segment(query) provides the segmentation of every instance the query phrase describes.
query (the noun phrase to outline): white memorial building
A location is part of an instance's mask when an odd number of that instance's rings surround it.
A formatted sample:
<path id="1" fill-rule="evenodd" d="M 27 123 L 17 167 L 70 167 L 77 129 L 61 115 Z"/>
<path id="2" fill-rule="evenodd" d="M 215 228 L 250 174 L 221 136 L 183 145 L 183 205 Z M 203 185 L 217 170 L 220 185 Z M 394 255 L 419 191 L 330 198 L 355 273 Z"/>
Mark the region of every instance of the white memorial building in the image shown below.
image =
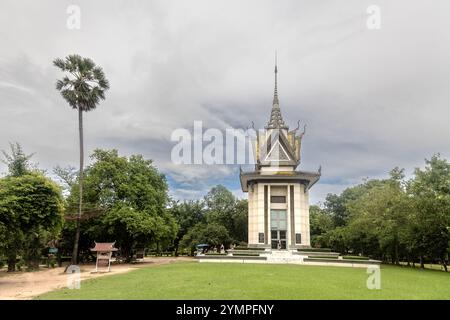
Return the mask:
<path id="1" fill-rule="evenodd" d="M 248 248 L 264 248 L 274 250 L 294 250 L 310 247 L 309 202 L 309 190 L 320 179 L 321 169 L 316 172 L 309 172 L 297 170 L 301 160 L 301 144 L 305 131 L 298 133 L 298 127 L 290 131 L 288 125 L 284 122 L 281 112 L 277 89 L 277 66 L 275 66 L 275 86 L 274 95 L 270 118 L 264 130 L 260 130 L 253 144 L 256 163 L 254 171 L 248 172 L 241 171 L 240 176 L 241 187 L 244 192 L 248 192 Z"/>
<path id="2" fill-rule="evenodd" d="M 277 66 L 275 66 L 275 89 L 270 118 L 265 128 L 257 133 L 252 144 L 255 161 L 254 171 L 246 172 L 241 170 L 240 179 L 242 190 L 248 193 L 248 248 L 234 247 L 221 254 L 199 254 L 195 257 L 201 262 L 230 263 L 265 263 L 274 264 L 283 263 L 328 266 L 361 267 L 379 267 L 381 261 L 344 258 L 338 253 L 326 248 L 311 248 L 310 237 L 309 204 L 309 192 L 313 185 L 321 178 L 321 168 L 314 172 L 298 170 L 301 160 L 301 145 L 305 130 L 299 133 L 299 125 L 291 131 L 284 121 L 281 113 L 277 89 Z"/>

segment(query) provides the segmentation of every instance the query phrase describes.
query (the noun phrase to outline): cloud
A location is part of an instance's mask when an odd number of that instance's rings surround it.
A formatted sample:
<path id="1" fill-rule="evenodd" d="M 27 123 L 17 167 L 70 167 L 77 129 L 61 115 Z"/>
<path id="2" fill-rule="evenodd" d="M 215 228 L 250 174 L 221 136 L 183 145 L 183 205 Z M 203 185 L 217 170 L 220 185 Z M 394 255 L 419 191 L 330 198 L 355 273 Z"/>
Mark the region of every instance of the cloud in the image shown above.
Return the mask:
<path id="1" fill-rule="evenodd" d="M 381 30 L 366 29 L 366 8 L 373 3 L 365 0 L 337 1 L 199 1 L 77 1 L 81 11 L 81 30 L 67 30 L 66 25 L 68 1 L 6 1 L 0 3 L 0 36 L 2 40 L 0 64 L 0 149 L 8 149 L 8 141 L 19 141 L 27 152 L 36 152 L 35 161 L 48 170 L 57 165 L 78 165 L 77 116 L 54 89 L 55 80 L 63 75 L 51 64 L 53 58 L 75 53 L 90 57 L 103 68 L 111 84 L 107 97 L 95 111 L 85 114 L 86 154 L 97 148 L 116 148 L 123 154 L 140 153 L 151 159 L 168 177 L 172 193 L 181 198 L 197 197 L 217 183 L 223 183 L 239 195 L 238 167 L 176 166 L 170 162 L 170 151 L 175 143 L 170 141 L 171 132 L 177 128 L 192 128 L 194 120 L 202 120 L 205 128 L 247 127 L 252 120 L 257 127 L 263 127 L 268 119 L 272 100 L 274 51 L 278 49 L 280 102 L 284 118 L 293 127 L 298 120 L 308 125 L 302 145 L 302 170 L 315 170 L 322 164 L 322 179 L 311 191 L 312 202 L 322 201 L 327 192 L 336 192 L 366 177 L 381 177 L 395 166 L 405 167 L 409 172 L 434 153 L 450 156 L 449 136 L 450 66 L 448 62 L 450 22 L 447 17 L 450 5 L 447 1 L 434 1 L 430 4 L 401 1 L 378 1 L 381 11 Z"/>

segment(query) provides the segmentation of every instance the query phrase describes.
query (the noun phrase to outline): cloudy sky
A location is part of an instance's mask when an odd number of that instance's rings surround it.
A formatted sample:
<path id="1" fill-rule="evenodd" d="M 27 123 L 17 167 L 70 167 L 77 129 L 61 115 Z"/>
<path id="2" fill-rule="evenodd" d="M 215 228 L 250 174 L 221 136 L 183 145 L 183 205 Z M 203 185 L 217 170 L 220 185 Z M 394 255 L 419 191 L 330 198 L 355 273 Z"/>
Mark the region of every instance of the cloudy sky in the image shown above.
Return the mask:
<path id="1" fill-rule="evenodd" d="M 322 179 L 311 191 L 312 203 L 322 201 L 328 192 L 338 192 L 366 177 L 383 177 L 394 166 L 404 167 L 409 173 L 436 152 L 450 158 L 450 25 L 448 1 L 382 1 L 376 0 L 304 1 L 218 0 L 162 1 L 46 1 L 1 0 L 0 6 L 0 149 L 8 149 L 8 142 L 19 141 L 28 153 L 35 152 L 34 161 L 49 171 L 56 165 L 77 165 L 78 154 L 77 117 L 54 88 L 55 81 L 63 75 L 51 64 L 53 58 L 75 53 L 90 57 L 103 68 L 111 85 L 106 101 L 85 116 L 85 134 L 87 154 L 96 148 L 117 148 L 123 156 L 138 152 L 151 159 L 167 175 L 173 196 L 179 199 L 200 197 L 213 185 L 223 183 L 241 197 L 237 166 L 175 165 L 170 161 L 170 152 L 175 143 L 170 141 L 171 132 L 177 128 L 192 129 L 194 120 L 202 120 L 204 128 L 245 128 L 252 120 L 257 127 L 263 127 L 268 120 L 272 101 L 274 52 L 278 50 L 280 104 L 285 121 L 293 128 L 298 120 L 308 125 L 302 148 L 302 170 L 315 170 L 322 164 Z M 367 27 L 369 5 L 379 5 L 382 28 L 373 31 Z M 69 29 L 67 7 L 73 4 L 80 7 L 81 29 Z M 7 169 L 1 163 L 0 173 Z"/>

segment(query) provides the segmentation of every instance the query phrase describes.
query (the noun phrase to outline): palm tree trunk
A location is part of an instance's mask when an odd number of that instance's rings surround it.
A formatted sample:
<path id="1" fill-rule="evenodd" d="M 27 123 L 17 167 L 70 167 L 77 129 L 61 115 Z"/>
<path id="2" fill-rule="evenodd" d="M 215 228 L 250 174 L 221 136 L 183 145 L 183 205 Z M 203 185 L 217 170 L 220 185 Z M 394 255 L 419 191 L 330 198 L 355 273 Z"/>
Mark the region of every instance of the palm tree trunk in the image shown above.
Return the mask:
<path id="1" fill-rule="evenodd" d="M 74 245 L 72 257 L 72 264 L 78 264 L 78 250 L 80 234 L 80 225 L 82 212 L 83 190 L 83 178 L 84 156 L 83 130 L 83 118 L 82 111 L 81 107 L 78 108 L 79 122 L 79 138 L 80 158 L 79 181 L 79 209 L 76 224 L 76 232 Z"/>

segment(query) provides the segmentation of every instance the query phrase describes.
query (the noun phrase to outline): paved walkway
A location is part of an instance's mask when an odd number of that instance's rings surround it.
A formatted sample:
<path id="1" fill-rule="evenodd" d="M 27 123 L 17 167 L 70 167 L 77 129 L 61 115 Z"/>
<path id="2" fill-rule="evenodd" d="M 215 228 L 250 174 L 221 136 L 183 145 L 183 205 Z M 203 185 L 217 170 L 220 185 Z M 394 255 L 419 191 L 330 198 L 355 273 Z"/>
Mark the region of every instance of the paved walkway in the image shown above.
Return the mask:
<path id="1" fill-rule="evenodd" d="M 0 300 L 23 299 L 31 299 L 46 292 L 52 291 L 67 286 L 67 276 L 64 272 L 65 266 L 51 269 L 44 269 L 34 272 L 24 272 L 8 273 L 5 271 L 0 271 Z M 81 266 L 81 280 L 123 273 L 139 268 L 172 263 L 179 261 L 192 261 L 192 258 L 182 257 L 157 257 L 147 257 L 143 262 L 132 264 L 116 264 L 112 265 L 110 273 L 92 273 L 96 266 L 91 264 Z"/>

